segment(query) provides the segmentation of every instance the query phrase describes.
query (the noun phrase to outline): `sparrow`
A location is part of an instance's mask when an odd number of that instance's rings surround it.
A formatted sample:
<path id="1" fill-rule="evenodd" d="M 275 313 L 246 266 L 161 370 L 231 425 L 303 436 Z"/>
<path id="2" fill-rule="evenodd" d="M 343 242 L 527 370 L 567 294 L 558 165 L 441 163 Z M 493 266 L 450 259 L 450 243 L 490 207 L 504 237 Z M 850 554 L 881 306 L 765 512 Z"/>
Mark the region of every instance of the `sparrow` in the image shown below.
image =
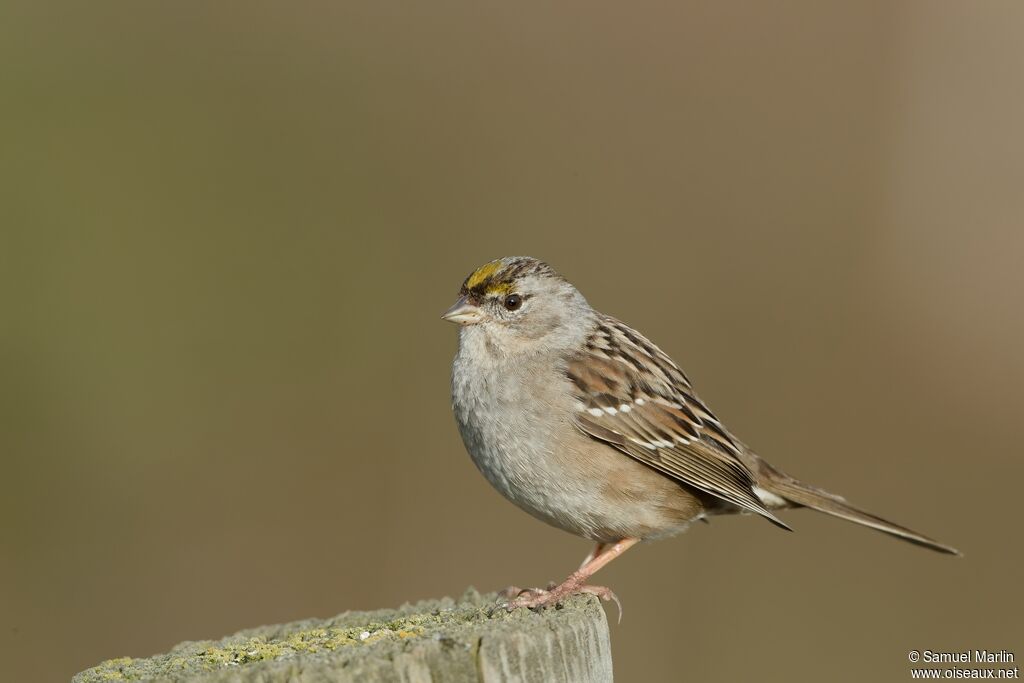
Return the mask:
<path id="1" fill-rule="evenodd" d="M 839 496 L 801 482 L 769 464 L 736 437 L 698 396 L 686 374 L 665 352 L 632 327 L 591 307 L 581 293 L 547 264 L 532 257 L 514 256 L 495 260 L 478 267 L 463 282 L 457 301 L 441 317 L 458 325 L 458 349 L 453 362 L 451 388 L 453 412 L 463 442 L 476 467 L 503 496 L 539 520 L 597 543 L 582 565 L 563 582 L 545 589 L 513 590 L 508 608 L 539 608 L 556 604 L 573 593 L 588 593 L 619 602 L 612 590 L 587 583 L 593 574 L 637 543 L 675 536 L 697 521 L 724 514 L 751 513 L 782 529 L 791 530 L 775 513 L 789 508 L 808 508 L 860 524 L 942 553 L 958 555 L 957 549 L 857 508 Z"/>

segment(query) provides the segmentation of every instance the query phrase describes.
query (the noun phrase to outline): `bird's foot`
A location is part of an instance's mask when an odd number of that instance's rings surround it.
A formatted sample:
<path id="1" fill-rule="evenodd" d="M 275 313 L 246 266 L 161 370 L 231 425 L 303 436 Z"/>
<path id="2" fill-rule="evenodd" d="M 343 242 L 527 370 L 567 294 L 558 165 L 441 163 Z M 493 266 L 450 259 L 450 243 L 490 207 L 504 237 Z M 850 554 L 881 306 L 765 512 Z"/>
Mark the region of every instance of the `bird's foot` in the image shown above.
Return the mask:
<path id="1" fill-rule="evenodd" d="M 569 596 L 582 593 L 594 595 L 605 601 L 611 601 L 615 603 L 618 609 L 618 617 L 621 622 L 622 610 L 621 602 L 613 591 L 606 587 L 586 584 L 572 576 L 560 585 L 550 584 L 547 589 L 534 588 L 528 589 L 521 589 L 512 585 L 499 594 L 509 602 L 504 605 L 509 612 L 522 607 L 534 610 L 557 605 L 563 602 Z"/>
<path id="2" fill-rule="evenodd" d="M 513 585 L 507 587 L 497 593 L 499 599 L 499 603 L 507 607 L 510 601 L 525 596 L 527 597 L 545 594 L 557 585 L 552 581 L 545 590 L 539 587 L 529 588 L 523 588 Z"/>

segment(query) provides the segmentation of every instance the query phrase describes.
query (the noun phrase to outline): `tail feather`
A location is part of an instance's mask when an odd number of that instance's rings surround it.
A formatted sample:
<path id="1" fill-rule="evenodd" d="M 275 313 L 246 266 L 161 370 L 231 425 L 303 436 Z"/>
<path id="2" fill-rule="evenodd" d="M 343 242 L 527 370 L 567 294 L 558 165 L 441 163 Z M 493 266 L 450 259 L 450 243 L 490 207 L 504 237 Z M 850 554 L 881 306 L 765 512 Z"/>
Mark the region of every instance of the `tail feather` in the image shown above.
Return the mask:
<path id="1" fill-rule="evenodd" d="M 802 483 L 773 470 L 765 481 L 759 482 L 760 486 L 794 504 L 806 507 L 884 532 L 900 539 L 946 554 L 961 555 L 958 550 L 914 531 L 853 507 L 841 497 Z"/>

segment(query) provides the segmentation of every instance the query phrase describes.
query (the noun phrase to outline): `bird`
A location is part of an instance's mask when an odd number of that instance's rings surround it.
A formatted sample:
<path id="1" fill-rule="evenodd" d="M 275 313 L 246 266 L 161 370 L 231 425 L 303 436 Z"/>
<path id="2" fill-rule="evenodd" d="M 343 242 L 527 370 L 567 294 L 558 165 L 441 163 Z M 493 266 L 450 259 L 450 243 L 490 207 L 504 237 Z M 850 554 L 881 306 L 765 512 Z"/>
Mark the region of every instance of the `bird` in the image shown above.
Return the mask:
<path id="1" fill-rule="evenodd" d="M 785 530 L 792 529 L 775 514 L 788 508 L 808 508 L 862 525 L 941 553 L 959 555 L 956 549 L 851 505 L 844 498 L 802 482 L 773 467 L 735 436 L 696 393 L 688 376 L 664 351 L 628 324 L 594 309 L 575 286 L 544 262 L 524 255 L 493 260 L 475 269 L 463 282 L 456 301 L 441 318 L 458 325 L 458 347 L 452 366 L 451 393 L 453 414 L 465 448 L 481 474 L 507 499 L 539 520 L 596 543 L 593 550 L 562 583 L 524 590 L 512 587 L 505 592 L 507 609 L 551 607 L 580 592 L 619 603 L 611 589 L 588 583 L 593 574 L 636 544 L 671 537 L 712 516 L 737 513 L 754 514 Z"/>

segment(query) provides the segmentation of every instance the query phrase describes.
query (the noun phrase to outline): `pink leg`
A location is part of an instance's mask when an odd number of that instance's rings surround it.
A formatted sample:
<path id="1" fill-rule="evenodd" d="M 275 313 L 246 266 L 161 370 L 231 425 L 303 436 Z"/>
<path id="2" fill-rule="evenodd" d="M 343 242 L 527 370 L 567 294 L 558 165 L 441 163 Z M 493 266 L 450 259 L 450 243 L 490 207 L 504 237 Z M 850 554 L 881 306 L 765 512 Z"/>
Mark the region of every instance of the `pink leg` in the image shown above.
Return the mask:
<path id="1" fill-rule="evenodd" d="M 547 589 L 537 588 L 521 588 L 517 586 L 511 585 L 498 592 L 499 597 L 506 599 L 510 599 L 526 595 L 531 596 L 543 595 L 555 588 L 558 584 L 553 581 L 548 584 Z M 610 544 L 598 542 L 595 547 L 585 558 L 577 569 L 581 569 L 604 551 Z"/>
<path id="2" fill-rule="evenodd" d="M 608 545 L 604 543 L 598 542 L 596 545 L 595 549 L 590 552 L 583 561 L 579 567 L 580 570 L 596 557 L 601 554 Z"/>
<path id="3" fill-rule="evenodd" d="M 580 568 L 560 584 L 547 591 L 532 590 L 506 604 L 509 611 L 521 607 L 533 608 L 544 607 L 556 604 L 566 597 L 578 593 L 586 593 L 595 595 L 606 601 L 613 600 L 619 607 L 619 616 L 621 620 L 621 604 L 613 592 L 606 587 L 586 585 L 586 581 L 596 572 L 637 543 L 639 539 L 622 539 L 614 544 L 599 544 L 592 556 L 588 558 Z"/>

